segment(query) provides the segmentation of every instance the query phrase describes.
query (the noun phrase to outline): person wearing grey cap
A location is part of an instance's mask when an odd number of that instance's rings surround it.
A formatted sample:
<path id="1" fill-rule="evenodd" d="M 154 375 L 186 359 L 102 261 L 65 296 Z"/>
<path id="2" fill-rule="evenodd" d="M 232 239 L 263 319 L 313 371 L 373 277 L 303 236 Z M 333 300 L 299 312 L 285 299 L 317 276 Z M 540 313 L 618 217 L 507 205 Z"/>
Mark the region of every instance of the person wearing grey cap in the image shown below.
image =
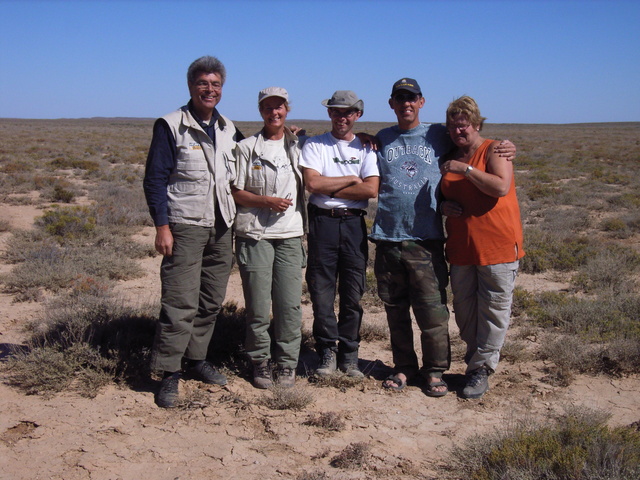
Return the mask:
<path id="1" fill-rule="evenodd" d="M 389 105 L 396 114 L 398 124 L 380 131 L 376 136 L 379 145 L 378 156 L 381 177 L 377 212 L 370 238 L 377 245 L 374 269 L 378 284 L 378 293 L 385 306 L 390 332 L 395 373 L 383 381 L 383 387 L 401 391 L 407 383 L 421 378 L 424 382 L 426 396 L 439 397 L 447 395 L 448 387 L 441 377 L 450 365 L 450 347 L 448 329 L 449 312 L 447 307 L 446 288 L 448 281 L 448 269 L 444 253 L 444 234 L 441 214 L 439 208 L 440 159 L 452 149 L 453 145 L 443 125 L 421 124 L 419 114 L 425 103 L 421 88 L 415 79 L 404 77 L 393 84 Z M 414 347 L 411 311 L 412 309 L 420 332 L 422 363 L 420 368 Z M 499 148 L 499 153 L 510 158 L 515 154 L 515 145 L 508 143 Z"/>
<path id="2" fill-rule="evenodd" d="M 369 147 L 365 147 L 353 131 L 354 124 L 363 114 L 364 104 L 353 91 L 339 90 L 332 97 L 321 102 L 327 108 L 332 127 L 331 131 L 308 140 L 303 147 L 301 162 L 307 190 L 311 193 L 308 206 L 309 218 L 308 248 L 309 252 L 306 280 L 313 307 L 313 333 L 320 362 L 315 374 L 322 376 L 330 375 L 339 368 L 351 377 L 364 377 L 358 366 L 358 353 L 363 312 L 360 301 L 365 289 L 366 269 L 368 255 L 367 232 L 364 218 L 368 200 L 378 195 L 379 177 L 376 155 Z M 337 319 L 334 309 L 336 288 L 339 294 L 339 311 Z"/>
<path id="3" fill-rule="evenodd" d="M 247 318 L 245 349 L 253 364 L 253 386 L 264 389 L 272 387 L 274 378 L 281 387 L 294 387 L 301 340 L 301 321 L 302 271 L 306 256 L 302 243 L 306 222 L 303 177 L 298 165 L 300 150 L 298 139 L 285 124 L 289 108 L 288 92 L 282 87 L 268 87 L 258 93 L 258 106 L 265 125 L 259 132 L 237 144 L 237 176 L 232 188 L 232 194 L 238 206 L 235 229 L 236 235 L 236 257 L 242 280 Z M 271 308 L 273 312 L 273 322 L 269 321 Z"/>

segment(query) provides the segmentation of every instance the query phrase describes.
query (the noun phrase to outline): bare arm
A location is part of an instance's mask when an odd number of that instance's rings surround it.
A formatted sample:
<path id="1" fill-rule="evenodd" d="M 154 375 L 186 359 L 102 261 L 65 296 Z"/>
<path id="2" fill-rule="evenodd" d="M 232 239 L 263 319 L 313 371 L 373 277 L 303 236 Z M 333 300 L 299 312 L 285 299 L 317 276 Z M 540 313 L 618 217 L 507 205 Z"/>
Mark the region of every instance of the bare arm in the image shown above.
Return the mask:
<path id="1" fill-rule="evenodd" d="M 469 164 L 455 160 L 446 161 L 441 167 L 442 173 L 449 172 L 463 175 L 482 192 L 493 197 L 504 197 L 509 191 L 513 175 L 513 164 L 505 157 L 496 152 L 495 148 L 500 142 L 494 141 L 488 154 L 487 169 L 486 173 L 477 169 L 472 169 L 466 174 Z"/>
<path id="2" fill-rule="evenodd" d="M 377 197 L 380 181 L 378 176 L 371 176 L 366 178 L 360 183 L 349 186 L 335 192 L 334 196 L 338 198 L 353 200 L 366 200 Z"/>
<path id="3" fill-rule="evenodd" d="M 362 179 L 354 175 L 346 176 L 330 177 L 321 175 L 318 171 L 310 168 L 304 168 L 303 173 L 306 189 L 311 193 L 316 193 L 328 195 L 332 195 L 336 192 L 356 184 L 362 183 Z"/>
<path id="4" fill-rule="evenodd" d="M 255 194 L 251 192 L 232 187 L 232 195 L 236 203 L 242 206 L 252 208 L 267 208 L 274 211 L 283 212 L 287 210 L 289 206 L 293 205 L 292 200 L 287 198 L 274 197 Z"/>

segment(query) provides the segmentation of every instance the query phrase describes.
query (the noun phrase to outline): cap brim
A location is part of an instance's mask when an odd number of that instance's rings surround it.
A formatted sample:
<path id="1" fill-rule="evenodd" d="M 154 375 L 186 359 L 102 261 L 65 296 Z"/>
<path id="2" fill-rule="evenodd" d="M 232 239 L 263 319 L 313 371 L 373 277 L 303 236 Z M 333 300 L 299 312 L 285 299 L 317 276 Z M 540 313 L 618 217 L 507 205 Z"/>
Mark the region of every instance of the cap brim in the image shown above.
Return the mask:
<path id="1" fill-rule="evenodd" d="M 269 94 L 271 95 L 267 95 L 260 99 L 258 103 L 260 103 L 266 99 L 273 97 L 281 98 L 282 99 L 288 102 L 288 98 L 285 97 L 280 95 L 274 94 Z"/>

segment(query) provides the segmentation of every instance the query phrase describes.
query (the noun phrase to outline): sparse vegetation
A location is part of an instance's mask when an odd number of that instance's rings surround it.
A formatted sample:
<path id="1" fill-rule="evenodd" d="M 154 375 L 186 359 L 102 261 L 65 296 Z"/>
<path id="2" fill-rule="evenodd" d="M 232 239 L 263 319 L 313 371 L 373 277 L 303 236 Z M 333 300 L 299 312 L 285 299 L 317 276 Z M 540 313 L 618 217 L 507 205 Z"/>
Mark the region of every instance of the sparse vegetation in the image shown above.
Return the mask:
<path id="1" fill-rule="evenodd" d="M 268 393 L 264 394 L 261 399 L 262 404 L 274 410 L 302 410 L 309 405 L 313 403 L 313 396 L 310 391 L 299 385 L 297 385 L 291 388 L 287 388 L 276 385 L 270 389 Z"/>
<path id="2" fill-rule="evenodd" d="M 329 480 L 331 477 L 327 474 L 325 472 L 319 471 L 314 471 L 310 472 L 304 472 L 300 474 L 296 477 L 296 480 Z"/>
<path id="3" fill-rule="evenodd" d="M 50 235 L 62 241 L 76 239 L 89 236 L 95 230 L 96 220 L 91 211 L 88 207 L 79 206 L 75 207 L 61 207 L 50 210 L 37 220 L 36 225 L 41 227 Z"/>
<path id="4" fill-rule="evenodd" d="M 317 414 L 312 415 L 302 424 L 321 428 L 328 431 L 332 431 L 336 432 L 344 430 L 346 426 L 345 422 L 338 413 L 334 412 L 325 412 Z"/>
<path id="5" fill-rule="evenodd" d="M 25 351 L 20 352 L 10 359 L 6 367 L 10 383 L 30 394 L 48 394 L 71 388 L 84 396 L 95 396 L 101 386 L 113 381 L 123 381 L 138 377 L 148 371 L 150 350 L 155 328 L 155 316 L 152 307 L 134 308 L 124 305 L 122 301 L 109 295 L 92 292 L 65 296 L 53 300 L 45 311 L 45 318 L 30 325 L 32 334 Z"/>
<path id="6" fill-rule="evenodd" d="M 107 290 L 91 284 L 88 280 L 67 294 L 50 301 L 43 318 L 30 325 L 31 336 L 26 349 L 15 354 L 8 362 L 6 368 L 10 383 L 30 394 L 48 394 L 71 388 L 84 396 L 94 396 L 99 392 L 99 388 L 110 382 L 135 382 L 148 377 L 151 349 L 159 306 L 148 305 L 135 308 L 124 304 L 122 299 L 114 297 Z M 305 395 L 301 392 L 287 396 L 286 391 L 274 394 L 274 405 L 282 405 L 293 409 L 303 406 Z M 233 306 L 220 314 L 221 324 L 230 323 L 225 312 L 234 311 Z"/>
<path id="7" fill-rule="evenodd" d="M 349 469 L 365 469 L 368 467 L 371 460 L 371 447 L 366 443 L 360 442 L 350 444 L 342 450 L 339 454 L 332 458 L 330 463 L 334 468 Z"/>
<path id="8" fill-rule="evenodd" d="M 45 121 L 0 120 L 3 131 L 0 152 L 0 202 L 8 206 L 31 205 L 43 210 L 34 231 L 11 231 L 11 223 L 0 220 L 4 243 L 3 260 L 14 267 L 0 279 L 4 291 L 12 294 L 15 301 L 46 302 L 45 316 L 32 324 L 26 349 L 15 348 L 1 367 L 10 384 L 30 394 L 50 395 L 65 389 L 92 397 L 108 382 L 135 384 L 147 377 L 151 345 L 158 306 L 130 307 L 111 293 L 116 282 L 140 275 L 135 260 L 155 254 L 152 246 L 135 243 L 130 236 L 150 221 L 140 186 L 151 129 L 152 120 L 50 120 L 51 129 L 26 128 Z M 640 214 L 640 179 L 628 173 L 638 166 L 640 142 L 628 140 L 637 137 L 639 124 L 573 126 L 485 125 L 486 137 L 511 139 L 518 145 L 518 156 L 514 164 L 525 232 L 525 256 L 520 271 L 566 282 L 566 290 L 545 292 L 515 289 L 513 314 L 517 330 L 501 350 L 504 361 L 518 364 L 531 359 L 543 360 L 544 388 L 564 388 L 580 373 L 624 376 L 640 370 L 640 300 L 638 295 Z M 545 424 L 519 423 L 500 433 L 469 442 L 456 462 L 456 478 L 569 479 L 618 479 L 639 477 L 637 429 L 608 428 L 603 414 L 573 412 Z M 306 385 L 303 376 L 295 389 L 274 389 L 261 396 L 244 396 L 221 389 L 218 404 L 242 414 L 255 410 L 291 410 L 297 413 L 270 412 L 303 423 L 308 435 L 329 436 L 335 441 L 345 434 L 345 419 L 339 412 L 314 413 L 310 407 L 322 388 L 366 394 L 373 379 L 353 379 L 340 374 Z M 369 444 L 355 443 L 340 451 L 333 445 L 312 456 L 311 461 L 324 461 L 324 467 L 361 470 L 339 474 L 390 478 L 402 471 L 403 478 L 426 478 L 405 459 L 387 458 L 384 465 L 373 465 Z M 248 369 L 242 346 L 245 333 L 244 310 L 228 303 L 219 317 L 208 357 L 229 375 L 244 376 Z M 382 310 L 372 270 L 375 246 L 371 243 L 364 304 L 365 314 L 361 332 L 363 342 L 380 342 L 381 348 L 388 348 L 388 326 L 368 314 Z M 197 382 L 187 382 L 186 393 L 176 415 L 206 415 L 215 394 Z M 454 362 L 463 362 L 464 345 L 453 335 Z M 334 477 L 318 469 L 298 476 L 302 479 L 317 480 Z M 372 134 L 387 125 L 357 122 L 362 130 Z M 245 135 L 258 130 L 258 122 L 238 122 Z M 327 122 L 311 122 L 310 135 L 327 131 Z M 366 223 L 370 229 L 376 208 L 371 201 Z M 312 334 L 305 330 L 303 349 L 312 347 Z M 65 142 L 65 134 L 85 141 Z M 357 415 L 345 417 L 356 427 Z"/>
<path id="9" fill-rule="evenodd" d="M 454 478 L 478 480 L 516 479 L 547 480 L 572 480 L 595 479 L 626 480 L 640 477 L 640 431 L 630 427 L 611 428 L 606 426 L 607 415 L 601 412 L 584 409 L 573 409 L 546 423 L 519 421 L 502 431 L 472 438 L 462 446 L 453 450 Z"/>
<path id="10" fill-rule="evenodd" d="M 388 340 L 389 336 L 389 329 L 387 324 L 383 322 L 377 321 L 373 321 L 369 319 L 365 316 L 362 323 L 360 331 L 362 341 L 370 342 L 373 341 Z"/>

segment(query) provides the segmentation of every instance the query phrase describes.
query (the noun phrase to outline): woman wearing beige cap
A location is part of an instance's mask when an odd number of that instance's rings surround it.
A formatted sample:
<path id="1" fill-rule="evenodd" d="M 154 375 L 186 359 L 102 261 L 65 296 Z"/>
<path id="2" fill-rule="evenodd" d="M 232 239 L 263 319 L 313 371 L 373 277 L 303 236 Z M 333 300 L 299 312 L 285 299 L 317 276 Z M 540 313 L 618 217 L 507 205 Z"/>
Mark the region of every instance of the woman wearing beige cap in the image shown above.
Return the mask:
<path id="1" fill-rule="evenodd" d="M 302 243 L 306 222 L 303 178 L 298 166 L 300 150 L 298 138 L 285 124 L 289 108 L 287 91 L 279 87 L 269 87 L 259 92 L 258 103 L 264 126 L 261 131 L 239 143 L 236 150 L 238 176 L 231 190 L 238 207 L 236 221 L 236 256 L 242 279 L 247 317 L 245 348 L 253 364 L 253 385 L 257 388 L 269 388 L 275 379 L 280 386 L 289 387 L 294 386 L 301 339 L 301 319 L 302 270 L 307 260 Z M 269 332 L 271 308 L 273 309 L 272 338 Z"/>

